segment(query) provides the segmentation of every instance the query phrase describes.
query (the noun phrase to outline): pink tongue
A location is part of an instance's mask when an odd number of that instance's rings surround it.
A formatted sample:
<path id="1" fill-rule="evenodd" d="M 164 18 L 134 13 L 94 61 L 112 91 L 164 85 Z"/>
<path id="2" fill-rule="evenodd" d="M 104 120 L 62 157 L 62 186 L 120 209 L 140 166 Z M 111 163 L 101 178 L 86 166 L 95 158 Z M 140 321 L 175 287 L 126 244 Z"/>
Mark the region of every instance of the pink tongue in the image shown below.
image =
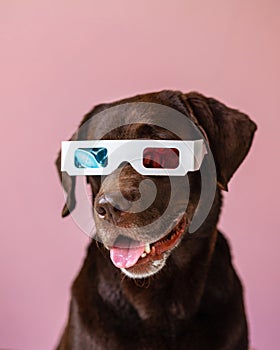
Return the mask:
<path id="1" fill-rule="evenodd" d="M 112 247 L 110 250 L 110 257 L 114 265 L 119 268 L 128 268 L 136 264 L 136 263 L 140 257 L 143 253 L 145 248 L 144 244 L 143 246 L 139 246 L 135 247 L 131 246 L 126 248 L 118 247 Z"/>

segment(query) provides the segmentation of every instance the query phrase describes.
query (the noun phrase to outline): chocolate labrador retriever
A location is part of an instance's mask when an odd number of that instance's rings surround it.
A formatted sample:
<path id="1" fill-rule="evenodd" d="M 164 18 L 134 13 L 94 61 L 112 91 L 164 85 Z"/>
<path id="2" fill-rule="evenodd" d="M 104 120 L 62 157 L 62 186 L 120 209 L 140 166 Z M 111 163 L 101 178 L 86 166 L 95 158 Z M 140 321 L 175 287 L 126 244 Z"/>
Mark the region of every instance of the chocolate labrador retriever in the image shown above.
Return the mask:
<path id="1" fill-rule="evenodd" d="M 72 295 L 68 321 L 58 346 L 57 350 L 106 350 L 152 350 L 156 349 L 221 350 L 248 350 L 248 333 L 243 301 L 242 286 L 232 264 L 228 242 L 217 228 L 222 202 L 222 190 L 227 191 L 228 182 L 249 151 L 256 127 L 248 116 L 217 101 L 195 92 L 185 94 L 178 91 L 162 91 L 137 96 L 112 103 L 98 105 L 85 116 L 80 126 L 112 107 L 126 104 L 133 107 L 135 103 L 166 106 L 181 113 L 195 125 L 204 136 L 215 163 L 216 172 L 213 202 L 206 218 L 196 231 L 191 234 L 189 228 L 198 206 L 204 206 L 200 199 L 201 181 L 200 171 L 191 171 L 182 177 L 178 177 L 173 208 L 173 224 L 169 231 L 161 233 L 157 240 L 144 245 L 145 233 L 138 234 L 137 228 L 154 221 L 162 215 L 170 199 L 170 178 L 166 176 L 147 176 L 139 173 L 128 163 L 123 163 L 108 176 L 86 176 L 87 181 L 91 188 L 93 213 L 96 227 L 96 239 L 90 243 L 83 266 L 72 286 Z M 103 139 L 115 140 L 132 139 L 174 140 L 179 138 L 172 132 L 151 123 L 144 123 L 142 118 L 140 123 L 127 123 L 107 133 Z M 154 202 L 143 211 L 130 212 L 122 201 L 129 203 L 137 202 L 141 194 L 139 190 L 140 182 L 147 178 L 151 179 L 158 190 Z M 66 175 L 63 184 L 68 198 L 62 212 L 64 218 L 75 208 L 75 177 Z M 104 126 L 97 120 L 78 137 L 76 132 L 71 139 L 97 139 L 98 133 Z M 188 205 L 182 215 L 182 204 L 185 194 L 179 182 L 187 176 L 189 183 Z M 153 119 L 151 111 L 146 107 L 144 120 Z M 61 154 L 56 162 L 60 177 Z M 127 228 L 125 236 L 118 228 Z M 163 229 L 158 226 L 153 233 Z"/>

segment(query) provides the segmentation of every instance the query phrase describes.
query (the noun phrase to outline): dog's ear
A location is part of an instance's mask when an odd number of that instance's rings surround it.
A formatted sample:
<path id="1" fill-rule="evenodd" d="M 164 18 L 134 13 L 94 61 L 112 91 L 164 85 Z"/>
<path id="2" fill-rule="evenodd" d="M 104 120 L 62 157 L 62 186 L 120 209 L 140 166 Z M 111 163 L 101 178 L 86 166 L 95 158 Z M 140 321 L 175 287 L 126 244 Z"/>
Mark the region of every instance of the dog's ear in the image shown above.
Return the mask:
<path id="1" fill-rule="evenodd" d="M 228 189 L 228 183 L 233 174 L 245 158 L 250 148 L 254 134 L 257 128 L 255 123 L 245 114 L 235 109 L 230 108 L 218 101 L 212 98 L 208 98 L 196 92 L 191 92 L 182 96 L 192 116 L 203 129 L 207 135 L 212 153 L 215 161 L 217 173 L 217 181 L 220 188 L 227 191 Z"/>
<path id="2" fill-rule="evenodd" d="M 69 215 L 71 211 L 75 208 L 76 204 L 75 191 L 76 180 L 75 176 L 70 176 L 65 172 L 64 171 L 62 175 L 61 166 L 61 149 L 55 162 L 56 167 L 59 175 L 60 180 L 66 193 L 66 202 L 63 208 L 62 213 L 62 217 L 65 217 Z M 69 141 L 73 141 L 77 140 L 78 135 L 77 131 L 70 139 Z"/>
<path id="3" fill-rule="evenodd" d="M 62 217 L 65 217 L 69 215 L 71 211 L 75 208 L 76 204 L 75 190 L 76 180 L 76 176 L 70 176 L 65 172 L 61 173 L 61 149 L 55 162 L 56 167 L 59 175 L 60 180 L 66 193 L 66 202 L 63 208 L 62 213 Z M 88 113 L 84 117 L 79 126 L 79 128 L 87 121 L 96 114 L 101 111 L 109 107 L 109 104 L 101 104 L 96 106 Z M 79 133 L 79 129 L 73 134 L 69 141 L 83 140 L 87 140 L 87 131 L 85 128 Z M 87 182 L 89 182 L 88 179 L 87 177 Z M 63 176 L 63 181 L 61 180 Z"/>

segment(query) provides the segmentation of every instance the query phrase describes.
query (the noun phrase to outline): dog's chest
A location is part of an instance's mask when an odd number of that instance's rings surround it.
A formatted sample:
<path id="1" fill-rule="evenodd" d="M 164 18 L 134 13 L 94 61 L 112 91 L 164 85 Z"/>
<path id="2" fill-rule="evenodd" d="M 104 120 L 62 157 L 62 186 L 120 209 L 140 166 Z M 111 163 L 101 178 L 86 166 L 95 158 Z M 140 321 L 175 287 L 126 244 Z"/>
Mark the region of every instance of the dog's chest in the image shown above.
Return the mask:
<path id="1" fill-rule="evenodd" d="M 98 293 L 105 304 L 110 307 L 112 313 L 117 313 L 121 317 L 122 315 L 126 315 L 126 317 L 133 316 L 135 317 L 133 310 L 130 304 L 128 303 L 120 286 L 113 281 L 105 279 L 105 277 L 101 275 L 99 279 L 97 287 Z"/>

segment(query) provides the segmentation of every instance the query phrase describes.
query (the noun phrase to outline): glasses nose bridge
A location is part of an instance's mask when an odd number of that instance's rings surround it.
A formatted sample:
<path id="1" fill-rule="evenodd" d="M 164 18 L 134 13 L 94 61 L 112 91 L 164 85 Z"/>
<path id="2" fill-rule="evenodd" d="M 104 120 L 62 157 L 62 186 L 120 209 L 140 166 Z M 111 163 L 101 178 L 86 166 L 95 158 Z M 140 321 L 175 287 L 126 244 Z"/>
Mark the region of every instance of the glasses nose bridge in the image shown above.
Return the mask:
<path id="1" fill-rule="evenodd" d="M 130 165 L 133 169 L 137 171 L 137 168 L 141 165 L 143 156 L 143 147 L 138 143 L 134 141 L 136 140 L 131 140 L 130 142 L 126 142 L 123 144 L 120 143 L 119 147 L 114 148 L 109 151 L 109 159 L 108 163 L 109 167 L 113 170 L 114 169 L 121 168 Z"/>

